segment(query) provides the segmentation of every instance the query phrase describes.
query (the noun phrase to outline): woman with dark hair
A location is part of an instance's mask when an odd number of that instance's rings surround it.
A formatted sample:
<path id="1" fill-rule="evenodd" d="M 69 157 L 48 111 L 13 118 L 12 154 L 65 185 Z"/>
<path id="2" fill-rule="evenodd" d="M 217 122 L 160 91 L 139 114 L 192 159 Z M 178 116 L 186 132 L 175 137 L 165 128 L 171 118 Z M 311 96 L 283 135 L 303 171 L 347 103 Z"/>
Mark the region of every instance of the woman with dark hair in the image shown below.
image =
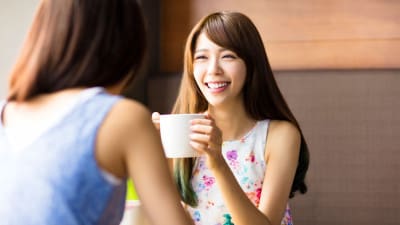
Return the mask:
<path id="1" fill-rule="evenodd" d="M 296 192 L 305 193 L 307 189 L 305 178 L 309 163 L 309 154 L 307 146 L 298 123 L 286 103 L 276 83 L 258 30 L 248 17 L 240 13 L 223 11 L 210 14 L 198 22 L 192 30 L 187 40 L 185 51 L 184 70 L 179 93 L 172 113 L 206 113 L 206 119 L 192 120 L 192 129 L 195 133 L 191 136 L 193 148 L 203 154 L 197 158 L 174 159 L 174 175 L 183 199 L 195 223 L 204 225 L 215 224 L 223 224 L 231 218 L 235 225 L 293 224 L 288 201 Z M 153 122 L 158 125 L 159 113 L 153 113 Z"/>
<path id="2" fill-rule="evenodd" d="M 141 104 L 118 95 L 124 87 L 133 79 L 139 68 L 145 53 L 145 28 L 140 6 L 136 0 L 43 0 L 40 4 L 28 36 L 10 77 L 8 98 L 0 103 L 1 120 L 0 127 L 0 216 L 1 224 L 14 225 L 38 225 L 119 224 L 125 208 L 126 178 L 132 177 L 144 208 L 152 224 L 186 225 L 193 224 L 181 205 L 178 192 L 168 171 L 168 166 L 164 156 L 158 134 L 151 121 L 150 112 Z"/>

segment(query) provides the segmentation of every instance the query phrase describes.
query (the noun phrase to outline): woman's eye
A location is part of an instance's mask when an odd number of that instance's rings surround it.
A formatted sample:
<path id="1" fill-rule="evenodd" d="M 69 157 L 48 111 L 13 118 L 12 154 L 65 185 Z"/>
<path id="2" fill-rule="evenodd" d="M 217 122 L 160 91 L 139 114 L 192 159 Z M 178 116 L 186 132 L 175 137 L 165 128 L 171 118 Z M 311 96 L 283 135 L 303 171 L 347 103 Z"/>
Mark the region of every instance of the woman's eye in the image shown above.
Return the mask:
<path id="1" fill-rule="evenodd" d="M 196 60 L 206 59 L 207 57 L 203 55 L 198 55 L 193 58 Z"/>
<path id="2" fill-rule="evenodd" d="M 224 54 L 222 58 L 232 59 L 236 59 L 237 57 L 235 55 L 231 54 L 226 54 L 225 56 Z"/>

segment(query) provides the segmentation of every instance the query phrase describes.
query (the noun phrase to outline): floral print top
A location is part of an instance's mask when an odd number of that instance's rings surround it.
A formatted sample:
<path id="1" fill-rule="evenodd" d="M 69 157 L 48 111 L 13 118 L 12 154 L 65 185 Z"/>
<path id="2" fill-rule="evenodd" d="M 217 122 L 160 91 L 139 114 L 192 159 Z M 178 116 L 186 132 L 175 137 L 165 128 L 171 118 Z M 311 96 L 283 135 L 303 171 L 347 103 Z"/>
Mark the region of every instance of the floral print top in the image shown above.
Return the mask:
<path id="1" fill-rule="evenodd" d="M 265 157 L 265 149 L 269 120 L 258 121 L 258 122 L 244 137 L 239 140 L 228 141 L 224 141 L 222 147 L 222 152 L 224 157 L 238 182 L 253 204 L 258 207 L 261 195 L 264 176 L 266 168 Z M 198 206 L 194 208 L 187 206 L 188 210 L 196 225 L 222 225 L 226 224 L 226 216 L 229 212 L 223 201 L 222 196 L 216 184 L 216 180 L 213 176 L 211 171 L 207 167 L 205 163 L 205 156 L 201 156 L 197 160 L 193 170 L 192 184 L 198 198 Z M 288 205 L 281 223 L 283 225 L 293 225 L 289 207 Z"/>

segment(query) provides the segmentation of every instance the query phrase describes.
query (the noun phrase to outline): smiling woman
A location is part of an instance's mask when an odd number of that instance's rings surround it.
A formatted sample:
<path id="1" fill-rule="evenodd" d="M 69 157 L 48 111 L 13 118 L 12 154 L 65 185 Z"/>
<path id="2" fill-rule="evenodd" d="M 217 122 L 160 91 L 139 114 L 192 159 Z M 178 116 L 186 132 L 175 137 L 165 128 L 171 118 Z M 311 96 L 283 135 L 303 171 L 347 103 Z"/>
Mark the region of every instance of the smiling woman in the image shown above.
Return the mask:
<path id="1" fill-rule="evenodd" d="M 228 100 L 224 98 L 237 98 L 239 104 L 241 101 L 241 91 L 244 85 L 246 74 L 246 66 L 244 61 L 233 51 L 225 48 L 222 48 L 210 40 L 205 33 L 199 35 L 196 44 L 196 48 L 194 52 L 193 71 L 194 77 L 201 91 L 212 105 L 218 105 L 218 102 L 223 102 Z M 233 101 L 232 104 L 238 104 Z"/>
<path id="2" fill-rule="evenodd" d="M 184 69 L 179 92 L 172 113 L 204 113 L 207 118 L 192 120 L 191 146 L 202 155 L 196 158 L 174 159 L 174 173 L 176 182 L 189 212 L 196 224 L 201 225 L 230 223 L 230 219 L 235 225 L 258 224 L 262 225 L 293 224 L 288 201 L 296 192 L 305 193 L 307 189 L 305 178 L 309 162 L 308 148 L 299 125 L 286 103 L 278 87 L 271 69 L 260 34 L 251 20 L 242 13 L 225 11 L 208 14 L 194 26 L 186 42 L 184 61 Z M 153 114 L 153 121 L 157 124 L 157 114 Z"/>

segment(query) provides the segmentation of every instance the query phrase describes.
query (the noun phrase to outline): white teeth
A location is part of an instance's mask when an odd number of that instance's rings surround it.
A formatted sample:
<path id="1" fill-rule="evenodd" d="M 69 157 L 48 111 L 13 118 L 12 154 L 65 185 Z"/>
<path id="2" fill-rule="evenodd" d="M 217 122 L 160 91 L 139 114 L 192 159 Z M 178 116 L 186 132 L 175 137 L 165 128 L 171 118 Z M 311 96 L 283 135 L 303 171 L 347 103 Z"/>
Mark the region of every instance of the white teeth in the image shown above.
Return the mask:
<path id="1" fill-rule="evenodd" d="M 215 89 L 223 87 L 228 85 L 228 83 L 207 83 L 207 86 L 210 88 Z"/>

